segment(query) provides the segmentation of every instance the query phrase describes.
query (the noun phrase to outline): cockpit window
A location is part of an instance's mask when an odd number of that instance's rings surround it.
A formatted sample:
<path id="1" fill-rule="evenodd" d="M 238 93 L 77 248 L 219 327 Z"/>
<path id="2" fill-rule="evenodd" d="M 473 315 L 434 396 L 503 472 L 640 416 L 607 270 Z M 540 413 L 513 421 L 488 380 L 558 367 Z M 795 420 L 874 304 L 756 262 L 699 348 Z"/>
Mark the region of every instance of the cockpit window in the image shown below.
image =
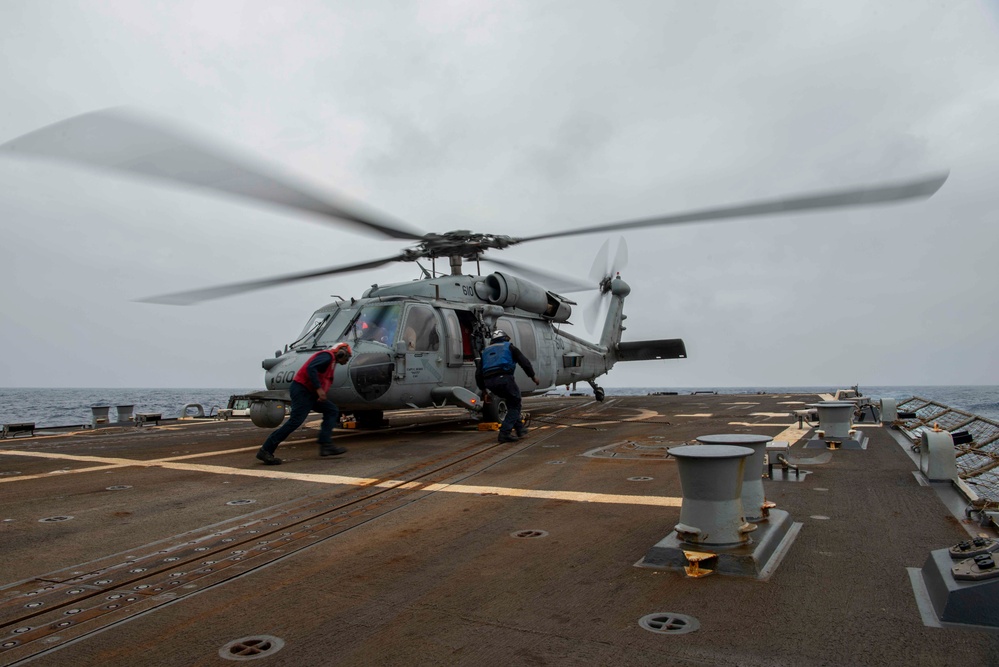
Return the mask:
<path id="1" fill-rule="evenodd" d="M 329 311 L 321 310 L 315 312 L 312 316 L 306 323 L 301 333 L 288 347 L 293 348 L 311 348 L 317 346 L 316 337 L 322 334 L 329 329 L 329 323 L 341 312 L 338 310 Z"/>
<path id="2" fill-rule="evenodd" d="M 316 334 L 322 326 L 330 317 L 330 313 L 316 312 L 307 322 L 300 335 L 292 345 L 300 342 L 307 338 Z"/>
<path id="3" fill-rule="evenodd" d="M 318 346 L 324 347 L 328 347 L 339 341 L 342 337 L 349 321 L 354 312 L 353 310 L 349 310 L 337 309 L 328 323 L 320 328 Z"/>
<path id="4" fill-rule="evenodd" d="M 349 338 L 356 340 L 363 340 L 379 342 L 391 347 L 395 339 L 401 314 L 401 306 L 397 304 L 379 304 L 377 305 L 368 305 L 363 308 L 353 322 Z"/>
<path id="5" fill-rule="evenodd" d="M 440 336 L 437 323 L 437 319 L 433 309 L 428 306 L 420 305 L 414 305 L 408 310 L 405 326 L 402 335 L 408 350 L 419 351 L 437 351 L 440 346 Z"/>

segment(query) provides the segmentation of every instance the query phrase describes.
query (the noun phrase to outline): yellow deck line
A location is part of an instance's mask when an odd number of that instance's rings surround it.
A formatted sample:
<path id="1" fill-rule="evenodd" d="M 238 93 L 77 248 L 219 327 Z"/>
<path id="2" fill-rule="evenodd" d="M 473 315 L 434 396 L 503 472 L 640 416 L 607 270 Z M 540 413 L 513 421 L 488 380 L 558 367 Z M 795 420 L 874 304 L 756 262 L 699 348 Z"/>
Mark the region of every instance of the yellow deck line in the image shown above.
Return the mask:
<path id="1" fill-rule="evenodd" d="M 0 450 L 0 455 L 18 456 L 97 463 L 104 464 L 99 467 L 63 472 L 84 472 L 125 466 L 150 467 L 214 474 L 237 475 L 270 479 L 281 479 L 333 485 L 371 486 L 382 488 L 412 488 L 413 482 L 354 477 L 339 475 L 300 473 L 276 470 L 272 468 L 244 469 L 224 466 L 184 463 L 166 459 L 142 460 L 58 453 Z M 665 507 L 680 507 L 682 499 L 677 497 L 622 495 L 567 491 L 542 490 L 456 484 L 429 484 L 424 490 L 469 494 L 485 494 L 523 498 L 569 500 L 579 502 L 643 505 Z M 0 484 L 36 478 L 40 476 L 2 478 Z"/>
<path id="2" fill-rule="evenodd" d="M 767 427 L 780 426 L 787 427 L 796 425 L 794 424 L 783 424 L 768 422 L 738 422 L 734 421 L 732 422 L 728 422 L 728 425 L 750 427 Z"/>

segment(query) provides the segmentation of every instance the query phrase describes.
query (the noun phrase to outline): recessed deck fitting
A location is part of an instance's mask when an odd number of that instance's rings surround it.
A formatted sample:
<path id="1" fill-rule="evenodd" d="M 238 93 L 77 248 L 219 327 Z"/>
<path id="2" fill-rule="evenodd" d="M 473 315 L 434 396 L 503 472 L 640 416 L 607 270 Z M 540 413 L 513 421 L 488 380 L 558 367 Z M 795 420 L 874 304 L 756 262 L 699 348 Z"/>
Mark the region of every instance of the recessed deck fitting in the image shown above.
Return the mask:
<path id="1" fill-rule="evenodd" d="M 652 632 L 663 634 L 684 634 L 696 631 L 700 626 L 699 622 L 696 618 L 686 615 L 667 612 L 648 614 L 639 620 L 639 625 L 643 628 Z"/>
<path id="2" fill-rule="evenodd" d="M 545 537 L 549 534 L 547 531 L 531 529 L 525 529 L 527 530 L 522 530 L 511 533 L 511 537 L 525 539 L 540 538 Z"/>
<path id="3" fill-rule="evenodd" d="M 266 635 L 259 635 L 240 638 L 225 645 L 219 651 L 220 657 L 230 660 L 239 661 L 251 660 L 270 656 L 284 647 L 284 641 L 277 637 Z"/>

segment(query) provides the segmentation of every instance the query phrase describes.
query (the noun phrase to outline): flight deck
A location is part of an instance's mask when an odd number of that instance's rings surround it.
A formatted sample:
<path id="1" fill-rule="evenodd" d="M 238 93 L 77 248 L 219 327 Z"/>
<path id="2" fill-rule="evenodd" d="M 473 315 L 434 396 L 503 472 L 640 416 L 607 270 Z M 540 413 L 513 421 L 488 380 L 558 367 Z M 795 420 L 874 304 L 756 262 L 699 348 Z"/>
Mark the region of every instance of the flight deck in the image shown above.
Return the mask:
<path id="1" fill-rule="evenodd" d="M 835 451 L 804 448 L 811 431 L 791 414 L 821 399 L 817 394 L 728 394 L 533 398 L 525 401 L 531 433 L 519 442 L 501 444 L 460 409 L 387 412 L 388 429 L 336 431 L 335 441 L 349 450 L 343 456 L 319 458 L 316 416 L 279 448 L 282 466 L 262 466 L 253 457 L 267 433 L 244 420 L 177 420 L 142 426 L 114 426 L 67 433 L 48 432 L 0 441 L 0 665 L 224 665 L 243 660 L 262 665 L 999 665 L 999 634 L 991 630 L 928 626 L 909 577 L 931 554 L 985 530 L 941 498 L 939 486 L 921 481 L 907 443 L 886 425 L 864 423 L 865 448 Z M 763 482 L 765 498 L 797 525 L 762 576 L 698 575 L 641 562 L 679 523 L 683 498 L 677 458 L 667 452 L 713 434 L 758 434 L 788 445 L 789 468 L 774 466 Z"/>

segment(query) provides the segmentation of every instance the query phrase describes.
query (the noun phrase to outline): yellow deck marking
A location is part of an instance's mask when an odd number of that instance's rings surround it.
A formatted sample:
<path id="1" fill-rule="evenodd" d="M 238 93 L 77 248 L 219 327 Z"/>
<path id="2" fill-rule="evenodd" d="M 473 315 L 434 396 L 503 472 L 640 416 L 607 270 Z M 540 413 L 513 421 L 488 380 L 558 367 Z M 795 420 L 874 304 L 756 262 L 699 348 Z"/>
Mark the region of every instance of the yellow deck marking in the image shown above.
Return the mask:
<path id="1" fill-rule="evenodd" d="M 421 482 L 408 482 L 401 480 L 385 480 L 338 475 L 298 473 L 269 469 L 244 469 L 211 465 L 182 463 L 167 459 L 141 460 L 56 453 L 0 450 L 0 455 L 21 456 L 49 459 L 89 462 L 105 464 L 99 468 L 91 468 L 67 472 L 80 472 L 126 466 L 157 467 L 174 470 L 215 474 L 236 475 L 270 479 L 279 479 L 336 485 L 371 486 L 382 488 L 412 488 L 420 486 Z M 566 491 L 542 490 L 455 484 L 429 484 L 423 490 L 470 494 L 480 494 L 484 493 L 521 498 L 550 499 L 617 504 L 646 505 L 664 507 L 680 507 L 682 499 L 677 497 L 622 495 Z M 0 483 L 15 482 L 39 476 L 0 478 Z"/>
<path id="2" fill-rule="evenodd" d="M 46 473 L 24 476 L 10 477 L 0 478 L 0 483 L 4 483 L 16 481 L 21 481 L 45 478 L 55 475 L 63 475 L 86 472 L 91 472 L 115 469 L 123 467 L 119 465 L 106 465 L 104 466 L 94 466 L 86 468 L 67 470 L 57 470 Z"/>
<path id="3" fill-rule="evenodd" d="M 654 410 L 638 408 L 628 408 L 636 411 L 640 414 L 636 416 L 611 421 L 589 422 L 581 426 L 590 427 L 599 425 L 616 424 L 614 423 L 625 422 L 640 421 L 660 416 L 660 413 Z M 588 416 L 595 413 L 589 413 L 583 416 Z"/>
<path id="4" fill-rule="evenodd" d="M 241 453 L 260 450 L 260 446 L 253 446 L 227 450 L 220 450 L 190 454 L 180 456 L 157 459 L 159 461 L 166 461 L 171 462 L 203 457 L 219 455 Z M 287 443 L 292 444 L 292 441 L 284 441 Z"/>
<path id="5" fill-rule="evenodd" d="M 774 437 L 774 441 L 778 440 L 786 442 L 790 445 L 792 445 L 805 436 L 811 429 L 809 428 L 798 429 L 796 424 L 793 424 Z"/>
<path id="6" fill-rule="evenodd" d="M 535 489 L 522 489 L 503 487 L 461 485 L 431 484 L 424 488 L 429 491 L 440 491 L 471 494 L 481 494 L 485 493 L 513 497 L 543 499 L 568 500 L 580 502 L 592 502 L 603 503 L 648 505 L 664 507 L 681 507 L 682 498 L 675 497 L 644 496 L 565 491 L 559 491 Z"/>
<path id="7" fill-rule="evenodd" d="M 728 425 L 744 426 L 751 427 L 755 427 L 757 426 L 762 427 L 785 426 L 792 426 L 794 425 L 778 424 L 770 422 L 758 422 L 754 423 L 744 422 L 728 422 Z"/>

